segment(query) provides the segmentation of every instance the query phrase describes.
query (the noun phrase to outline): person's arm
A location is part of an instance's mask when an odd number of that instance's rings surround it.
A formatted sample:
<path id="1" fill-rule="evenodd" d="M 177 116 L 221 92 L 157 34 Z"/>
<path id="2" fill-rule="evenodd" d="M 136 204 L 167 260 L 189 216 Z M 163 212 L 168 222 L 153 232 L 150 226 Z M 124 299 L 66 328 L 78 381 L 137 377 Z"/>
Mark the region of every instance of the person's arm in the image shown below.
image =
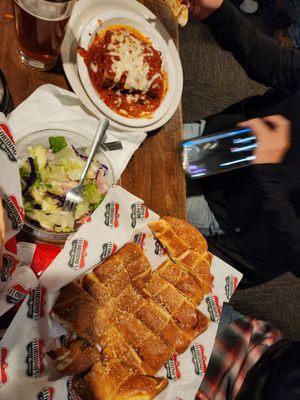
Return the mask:
<path id="1" fill-rule="evenodd" d="M 209 26 L 215 38 L 223 48 L 231 52 L 240 64 L 243 66 L 250 78 L 271 87 L 276 88 L 290 94 L 300 89 L 300 50 L 283 48 L 272 38 L 262 33 L 245 17 L 231 4 L 230 0 L 189 0 L 191 13 L 201 20 Z"/>
<path id="2" fill-rule="evenodd" d="M 291 169 L 280 164 L 283 160 L 286 153 L 290 145 L 290 122 L 283 117 L 279 116 L 273 116 L 262 119 L 255 119 L 241 123 L 239 126 L 249 127 L 257 138 L 258 146 L 255 152 L 256 159 L 253 168 L 255 174 L 261 185 L 262 190 L 264 194 L 263 201 L 263 206 L 265 210 L 271 218 L 272 222 L 282 241 L 283 248 L 288 248 L 288 261 L 295 275 L 300 276 L 299 259 L 300 261 L 300 219 L 294 207 L 289 198 L 289 194 L 292 187 L 297 188 L 300 184 L 299 180 L 300 172 L 300 168 L 291 170 Z"/>

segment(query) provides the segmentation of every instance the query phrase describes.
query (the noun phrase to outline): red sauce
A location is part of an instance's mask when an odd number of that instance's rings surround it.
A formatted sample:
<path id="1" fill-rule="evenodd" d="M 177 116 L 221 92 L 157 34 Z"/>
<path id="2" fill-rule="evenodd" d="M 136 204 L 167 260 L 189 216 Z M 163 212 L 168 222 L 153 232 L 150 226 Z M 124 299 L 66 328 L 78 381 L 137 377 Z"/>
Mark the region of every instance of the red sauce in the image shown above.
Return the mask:
<path id="1" fill-rule="evenodd" d="M 152 47 L 150 40 L 134 29 L 126 26 L 113 26 L 98 34 L 87 50 L 79 47 L 78 52 L 83 58 L 88 69 L 90 78 L 93 85 L 100 97 L 109 108 L 121 115 L 131 118 L 150 118 L 160 105 L 165 95 L 167 88 L 167 77 L 162 68 L 162 62 L 161 53 Z M 115 56 L 111 56 L 107 47 L 111 42 L 112 33 L 120 30 L 127 31 L 145 45 L 144 50 L 144 60 L 148 63 L 150 68 L 147 77 L 150 81 L 155 74 L 160 74 L 152 83 L 147 93 L 137 90 L 131 90 L 123 88 L 128 75 L 125 71 L 118 82 L 114 83 L 115 74 L 112 68 L 113 61 L 112 57 L 118 58 Z M 97 66 L 97 72 L 94 71 L 94 66 Z M 133 101 L 131 96 L 127 95 L 135 96 Z M 128 100 L 129 96 L 132 101 Z"/>

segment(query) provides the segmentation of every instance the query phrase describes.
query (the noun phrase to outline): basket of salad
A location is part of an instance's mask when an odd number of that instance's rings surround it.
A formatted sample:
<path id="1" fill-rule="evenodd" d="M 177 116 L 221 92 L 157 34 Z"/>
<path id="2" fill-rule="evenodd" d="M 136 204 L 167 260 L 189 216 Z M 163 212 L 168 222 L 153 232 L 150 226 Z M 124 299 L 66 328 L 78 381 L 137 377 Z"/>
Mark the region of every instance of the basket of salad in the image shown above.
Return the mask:
<path id="1" fill-rule="evenodd" d="M 77 185 L 89 154 L 91 141 L 86 136 L 82 136 L 73 132 L 54 130 L 48 130 L 33 133 L 24 137 L 16 143 L 18 153 L 21 182 L 25 215 L 26 219 L 24 230 L 40 240 L 50 242 L 61 243 L 83 223 L 89 219 L 91 214 L 102 202 L 110 186 L 115 184 L 113 168 L 107 156 L 107 151 L 100 150 L 95 156 L 84 182 L 84 200 L 79 204 L 74 212 L 64 210 L 62 206 L 67 192 Z"/>

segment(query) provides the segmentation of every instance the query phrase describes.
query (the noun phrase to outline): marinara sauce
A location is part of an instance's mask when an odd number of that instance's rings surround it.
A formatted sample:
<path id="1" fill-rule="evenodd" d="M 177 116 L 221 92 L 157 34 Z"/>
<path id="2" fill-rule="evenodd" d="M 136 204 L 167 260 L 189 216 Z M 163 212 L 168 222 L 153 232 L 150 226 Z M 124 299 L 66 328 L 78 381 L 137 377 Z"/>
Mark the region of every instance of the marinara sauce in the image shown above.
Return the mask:
<path id="1" fill-rule="evenodd" d="M 153 47 L 151 41 L 135 29 L 125 25 L 115 25 L 107 28 L 99 33 L 95 38 L 87 50 L 80 48 L 78 50 L 79 54 L 83 57 L 88 70 L 91 81 L 95 89 L 105 104 L 111 109 L 119 114 L 129 118 L 150 118 L 160 105 L 167 91 L 167 75 L 163 69 L 161 53 Z M 137 73 L 142 68 L 138 68 L 139 64 L 135 65 L 134 52 L 138 46 L 138 61 L 142 66 L 145 71 L 141 75 L 143 84 L 138 85 L 138 80 L 133 80 L 135 71 Z M 130 55 L 126 46 L 126 42 L 133 41 L 136 45 L 139 40 L 139 42 Z M 131 61 L 127 70 L 122 63 L 122 57 Z M 122 74 L 118 76 L 118 64 L 122 65 Z M 122 38 L 118 43 L 118 34 Z M 129 83 L 134 81 L 132 87 Z M 130 65 L 133 65 L 133 73 Z M 121 35 L 125 35 L 125 40 Z"/>

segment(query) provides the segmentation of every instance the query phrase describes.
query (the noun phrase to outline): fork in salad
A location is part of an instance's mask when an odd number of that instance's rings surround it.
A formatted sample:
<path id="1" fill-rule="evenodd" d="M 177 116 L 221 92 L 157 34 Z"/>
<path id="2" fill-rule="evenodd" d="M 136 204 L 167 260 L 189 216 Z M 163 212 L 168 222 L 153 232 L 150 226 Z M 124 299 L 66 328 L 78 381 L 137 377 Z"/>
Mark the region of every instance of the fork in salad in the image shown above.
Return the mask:
<path id="1" fill-rule="evenodd" d="M 78 185 L 82 173 L 86 164 L 90 151 L 89 147 L 78 149 L 68 144 L 64 136 L 57 136 L 53 137 L 49 137 L 49 147 L 43 146 L 39 144 L 28 148 L 29 155 L 25 161 L 21 162 L 20 171 L 24 206 L 26 218 L 30 223 L 38 227 L 41 227 L 49 231 L 60 232 L 71 232 L 88 219 L 93 211 L 96 209 L 103 200 L 108 190 L 108 166 L 102 163 L 97 154 L 91 164 L 83 183 L 83 201 L 79 203 L 74 213 L 63 209 L 63 204 L 68 191 Z"/>
<path id="2" fill-rule="evenodd" d="M 85 166 L 79 181 L 78 185 L 72 188 L 68 191 L 63 204 L 63 207 L 65 210 L 73 212 L 75 208 L 77 208 L 78 204 L 83 201 L 83 194 L 84 180 L 98 148 L 103 141 L 104 137 L 109 125 L 109 121 L 106 119 L 104 119 L 99 121 L 98 125 L 89 155 Z"/>

